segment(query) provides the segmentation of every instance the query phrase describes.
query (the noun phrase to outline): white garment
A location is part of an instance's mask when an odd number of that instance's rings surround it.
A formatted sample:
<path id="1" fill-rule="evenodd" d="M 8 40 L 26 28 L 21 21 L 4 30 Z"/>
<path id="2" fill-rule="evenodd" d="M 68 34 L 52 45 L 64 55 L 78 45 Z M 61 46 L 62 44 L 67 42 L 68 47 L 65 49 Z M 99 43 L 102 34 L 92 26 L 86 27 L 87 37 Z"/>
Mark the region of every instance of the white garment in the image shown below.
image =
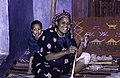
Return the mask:
<path id="1" fill-rule="evenodd" d="M 90 54 L 86 52 L 81 52 L 83 53 L 79 56 L 81 57 L 76 58 L 76 62 L 78 62 L 78 61 L 87 65 L 88 64 L 89 64 L 91 58 Z"/>

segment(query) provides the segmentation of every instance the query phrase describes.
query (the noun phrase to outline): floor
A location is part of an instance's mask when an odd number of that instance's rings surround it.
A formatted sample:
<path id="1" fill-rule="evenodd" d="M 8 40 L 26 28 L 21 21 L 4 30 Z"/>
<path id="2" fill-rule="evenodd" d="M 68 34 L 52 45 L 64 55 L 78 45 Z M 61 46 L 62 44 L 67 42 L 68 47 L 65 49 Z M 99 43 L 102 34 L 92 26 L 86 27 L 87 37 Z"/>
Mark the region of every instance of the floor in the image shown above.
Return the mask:
<path id="1" fill-rule="evenodd" d="M 33 75 L 25 75 L 21 74 L 17 75 L 13 74 L 11 74 L 7 77 L 5 78 L 33 78 L 35 76 Z M 106 76 L 86 76 L 88 77 L 85 76 L 83 77 L 73 77 L 76 78 L 106 78 Z M 61 77 L 64 78 L 70 78 L 70 76 L 63 76 L 65 77 Z"/>
<path id="2" fill-rule="evenodd" d="M 33 75 L 18 74 L 14 74 L 12 73 L 8 75 L 9 76 L 5 78 L 33 78 L 35 76 Z M 115 74 L 114 76 L 117 76 L 118 74 L 119 77 L 112 77 L 108 76 L 110 77 L 102 76 L 96 76 L 98 75 L 94 76 L 87 76 L 79 77 L 81 76 L 77 77 L 79 76 L 73 78 L 120 78 L 120 77 L 120 73 L 117 73 L 117 75 Z M 4 60 L 5 60 L 7 56 L 5 55 L 0 55 L 0 66 L 1 64 Z M 69 76 L 65 76 L 61 78 L 70 78 L 70 74 Z"/>
<path id="3" fill-rule="evenodd" d="M 17 75 L 13 74 L 9 74 L 8 77 L 5 78 L 33 78 L 35 76 L 33 75 L 29 75 L 19 74 Z"/>

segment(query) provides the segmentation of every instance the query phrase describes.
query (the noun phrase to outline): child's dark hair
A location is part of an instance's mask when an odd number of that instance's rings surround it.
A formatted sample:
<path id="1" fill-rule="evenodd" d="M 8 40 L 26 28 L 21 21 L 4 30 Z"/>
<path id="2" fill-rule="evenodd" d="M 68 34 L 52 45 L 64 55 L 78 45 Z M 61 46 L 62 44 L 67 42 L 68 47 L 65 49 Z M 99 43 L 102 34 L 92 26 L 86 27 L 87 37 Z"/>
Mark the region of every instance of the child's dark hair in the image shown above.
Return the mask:
<path id="1" fill-rule="evenodd" d="M 34 24 L 39 24 L 39 25 L 42 30 L 42 23 L 38 20 L 34 20 L 31 24 L 31 29 L 33 29 Z"/>

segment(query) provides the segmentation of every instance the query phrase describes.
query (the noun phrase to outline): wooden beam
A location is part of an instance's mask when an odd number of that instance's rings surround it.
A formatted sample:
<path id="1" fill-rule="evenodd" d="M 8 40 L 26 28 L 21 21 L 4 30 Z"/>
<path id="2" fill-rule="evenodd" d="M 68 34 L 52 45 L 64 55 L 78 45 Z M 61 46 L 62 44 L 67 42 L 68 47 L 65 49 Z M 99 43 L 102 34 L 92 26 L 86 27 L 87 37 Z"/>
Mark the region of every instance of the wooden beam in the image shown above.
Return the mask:
<path id="1" fill-rule="evenodd" d="M 50 27 L 52 27 L 52 20 L 54 16 L 56 13 L 56 1 L 58 0 L 52 0 L 51 8 L 51 12 L 50 21 Z"/>

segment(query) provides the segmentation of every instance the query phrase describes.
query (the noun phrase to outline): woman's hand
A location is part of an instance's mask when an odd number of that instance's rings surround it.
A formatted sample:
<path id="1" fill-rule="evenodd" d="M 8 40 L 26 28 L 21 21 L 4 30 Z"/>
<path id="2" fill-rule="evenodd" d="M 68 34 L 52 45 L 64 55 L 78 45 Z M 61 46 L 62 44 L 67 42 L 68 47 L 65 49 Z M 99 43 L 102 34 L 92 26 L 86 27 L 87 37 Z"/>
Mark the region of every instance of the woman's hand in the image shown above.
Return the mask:
<path id="1" fill-rule="evenodd" d="M 83 35 L 85 36 L 81 37 L 80 42 L 81 40 L 81 44 L 83 44 L 83 48 L 86 48 L 89 41 L 89 36 L 87 35 Z"/>
<path id="2" fill-rule="evenodd" d="M 77 52 L 77 47 L 73 46 L 70 46 L 68 50 L 67 49 L 68 54 L 73 53 L 73 54 Z"/>

